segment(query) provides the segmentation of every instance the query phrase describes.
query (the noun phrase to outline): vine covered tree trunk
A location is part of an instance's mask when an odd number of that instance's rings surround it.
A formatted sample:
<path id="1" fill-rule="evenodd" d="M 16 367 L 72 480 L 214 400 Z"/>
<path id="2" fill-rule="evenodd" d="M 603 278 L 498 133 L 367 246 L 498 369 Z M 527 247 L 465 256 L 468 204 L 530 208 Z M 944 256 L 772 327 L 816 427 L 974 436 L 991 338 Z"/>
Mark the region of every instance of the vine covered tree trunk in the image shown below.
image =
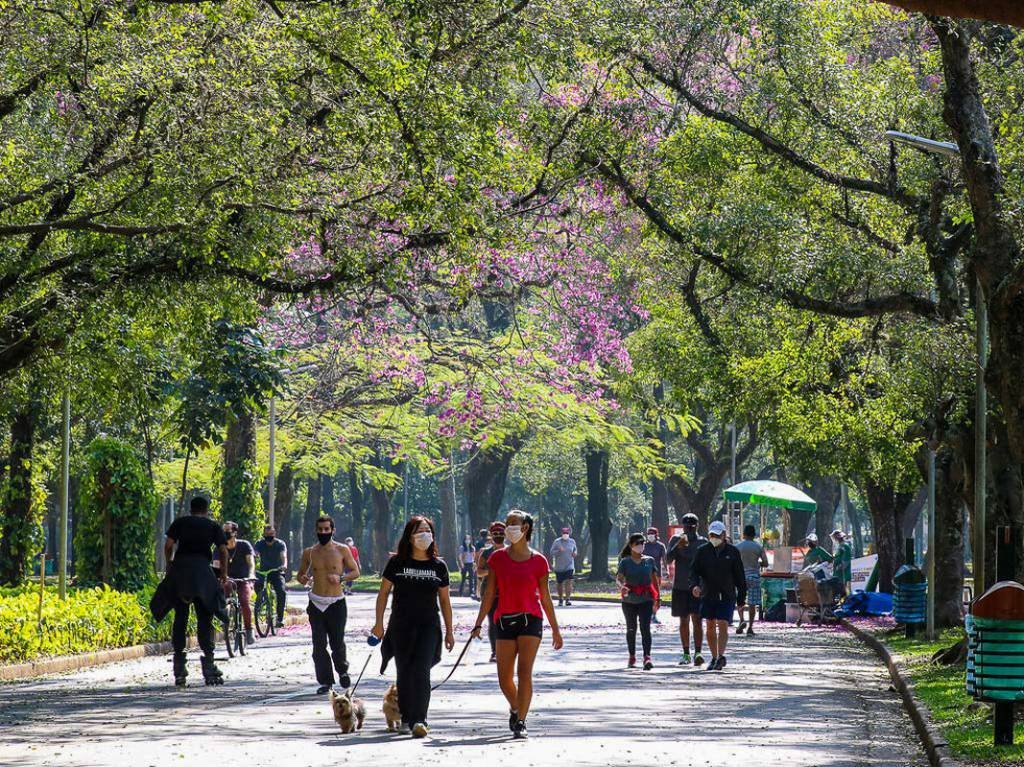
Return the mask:
<path id="1" fill-rule="evenodd" d="M 251 412 L 246 413 L 229 419 L 223 450 L 224 465 L 221 485 L 222 519 L 235 521 L 239 527 L 239 537 L 249 540 L 260 537 L 265 518 L 261 488 L 262 484 L 256 460 L 256 440 L 255 419 Z"/>
<path id="2" fill-rule="evenodd" d="M 322 513 L 335 519 L 336 526 L 341 529 L 340 520 L 336 518 L 336 502 L 334 488 L 334 480 L 333 476 L 324 474 L 321 478 L 321 505 Z"/>
<path id="3" fill-rule="evenodd" d="M 940 627 L 960 626 L 963 620 L 962 611 L 963 589 L 965 575 L 964 544 L 965 519 L 963 499 L 964 489 L 964 475 L 963 462 L 954 450 L 944 447 L 936 453 L 935 572 L 935 584 L 936 624 Z"/>
<path id="4" fill-rule="evenodd" d="M 503 449 L 476 452 L 467 463 L 464 473 L 463 486 L 471 530 L 475 531 L 487 527 L 497 518 L 504 496 L 510 464 L 521 443 L 517 439 L 507 441 Z"/>
<path id="5" fill-rule="evenodd" d="M 439 546 L 442 557 L 449 563 L 449 568 L 452 569 L 458 566 L 458 538 L 456 498 L 454 484 L 454 477 L 450 474 L 443 475 L 439 483 L 440 534 Z"/>
<path id="6" fill-rule="evenodd" d="M 865 493 L 871 518 L 875 549 L 878 556 L 878 591 L 893 593 L 893 575 L 905 563 L 905 539 L 903 533 L 907 511 L 913 499 L 913 494 L 898 492 L 890 486 L 880 485 L 870 478 L 866 481 Z"/>
<path id="7" fill-rule="evenodd" d="M 29 571 L 31 558 L 37 553 L 39 541 L 37 531 L 38 523 L 32 501 L 32 457 L 40 408 L 38 400 L 34 397 L 14 413 L 11 423 L 11 447 L 8 468 L 8 486 L 0 520 L 0 585 L 18 585 L 23 583 Z"/>
<path id="8" fill-rule="evenodd" d="M 391 505 L 392 493 L 373 487 L 371 491 L 371 500 L 373 512 L 372 544 L 370 554 L 371 566 L 378 572 L 382 571 L 388 559 L 390 548 L 390 534 L 392 511 Z"/>
<path id="9" fill-rule="evenodd" d="M 815 499 L 817 506 L 815 513 L 815 531 L 818 536 L 820 545 L 830 551 L 832 550 L 832 543 L 829 536 L 835 528 L 835 511 L 840 499 L 840 491 L 839 482 L 833 477 L 816 477 L 810 485 L 810 495 Z"/>
<path id="10" fill-rule="evenodd" d="M 659 535 L 667 537 L 667 529 L 669 524 L 668 497 L 665 480 L 654 475 L 651 479 L 652 501 L 651 525 L 659 529 Z M 665 445 L 669 437 L 663 421 L 659 421 L 657 438 L 661 443 L 658 453 L 663 460 L 666 452 Z M 661 404 L 664 400 L 664 385 L 660 382 L 654 386 L 654 396 L 655 402 Z"/>
<path id="11" fill-rule="evenodd" d="M 586 455 L 588 502 L 587 511 L 591 537 L 592 555 L 590 580 L 601 582 L 610 579 L 608 564 L 609 548 L 608 540 L 612 527 L 609 512 L 608 484 L 609 476 L 609 454 L 607 450 L 590 450 Z"/>
<path id="12" fill-rule="evenodd" d="M 847 512 L 849 517 L 853 542 L 853 552 L 855 557 L 862 557 L 864 554 L 864 544 L 861 511 L 858 506 L 848 499 L 847 504 Z"/>

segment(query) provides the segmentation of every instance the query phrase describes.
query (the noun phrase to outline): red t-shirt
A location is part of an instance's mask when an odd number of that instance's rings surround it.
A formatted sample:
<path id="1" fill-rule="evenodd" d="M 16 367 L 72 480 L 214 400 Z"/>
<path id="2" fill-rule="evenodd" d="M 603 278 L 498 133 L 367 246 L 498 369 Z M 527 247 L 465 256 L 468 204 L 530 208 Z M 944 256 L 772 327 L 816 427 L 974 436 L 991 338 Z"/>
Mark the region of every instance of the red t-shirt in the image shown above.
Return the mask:
<path id="1" fill-rule="evenodd" d="M 548 562 L 544 556 L 533 550 L 530 559 L 521 562 L 513 560 L 509 555 L 508 548 L 493 552 L 488 560 L 487 565 L 491 575 L 495 577 L 498 594 L 495 619 L 505 615 L 529 613 L 538 617 L 543 617 L 540 600 L 539 583 L 541 579 L 547 580 L 549 571 Z"/>

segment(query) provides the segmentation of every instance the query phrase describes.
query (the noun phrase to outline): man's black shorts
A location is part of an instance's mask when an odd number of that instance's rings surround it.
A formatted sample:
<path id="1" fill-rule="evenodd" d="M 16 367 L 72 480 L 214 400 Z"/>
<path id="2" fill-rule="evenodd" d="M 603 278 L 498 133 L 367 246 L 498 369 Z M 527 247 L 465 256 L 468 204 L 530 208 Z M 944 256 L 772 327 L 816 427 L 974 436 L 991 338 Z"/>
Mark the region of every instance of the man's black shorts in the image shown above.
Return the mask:
<path id="1" fill-rule="evenodd" d="M 562 571 L 557 571 L 555 574 L 556 578 L 556 582 L 560 584 L 567 580 L 573 579 L 574 575 L 574 569 L 570 569 Z"/>
<path id="2" fill-rule="evenodd" d="M 701 600 L 693 596 L 692 592 L 688 590 L 672 590 L 671 613 L 673 617 L 681 617 L 700 613 Z"/>
<path id="3" fill-rule="evenodd" d="M 527 613 L 512 615 L 503 615 L 495 621 L 495 636 L 497 640 L 515 640 L 521 636 L 531 636 L 540 639 L 543 635 L 543 622 L 540 617 Z"/>

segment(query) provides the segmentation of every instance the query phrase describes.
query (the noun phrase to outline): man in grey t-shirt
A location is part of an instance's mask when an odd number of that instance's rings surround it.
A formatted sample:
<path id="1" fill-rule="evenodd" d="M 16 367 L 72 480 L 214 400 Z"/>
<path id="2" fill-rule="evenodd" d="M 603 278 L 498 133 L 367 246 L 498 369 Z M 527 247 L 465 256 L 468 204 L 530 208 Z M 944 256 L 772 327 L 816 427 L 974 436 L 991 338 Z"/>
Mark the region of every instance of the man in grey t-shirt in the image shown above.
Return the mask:
<path id="1" fill-rule="evenodd" d="M 559 602 L 559 606 L 571 605 L 571 600 L 575 562 L 578 555 L 578 548 L 576 542 L 571 536 L 571 528 L 566 527 L 561 530 L 561 536 L 552 543 L 549 555 L 550 567 L 555 574 Z"/>
<path id="2" fill-rule="evenodd" d="M 757 531 L 753 525 L 746 525 L 743 532 L 743 539 L 735 545 L 739 551 L 744 571 L 747 589 L 747 605 L 745 609 L 748 614 L 748 618 L 744 619 L 744 608 L 740 613 L 740 622 L 737 629 L 737 635 L 741 634 L 746 630 L 746 635 L 754 635 L 753 629 L 756 607 L 762 603 L 761 588 L 761 570 L 768 567 L 768 561 L 767 556 L 761 544 L 755 540 Z"/>

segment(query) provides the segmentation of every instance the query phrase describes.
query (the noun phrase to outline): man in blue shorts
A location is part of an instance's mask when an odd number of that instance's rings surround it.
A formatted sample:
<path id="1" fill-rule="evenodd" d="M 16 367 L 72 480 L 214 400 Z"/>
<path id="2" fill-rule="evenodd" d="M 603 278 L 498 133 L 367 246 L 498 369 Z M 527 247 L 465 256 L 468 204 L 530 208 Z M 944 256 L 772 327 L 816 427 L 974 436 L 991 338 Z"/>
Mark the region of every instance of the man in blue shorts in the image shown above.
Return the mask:
<path id="1" fill-rule="evenodd" d="M 694 558 L 690 573 L 693 595 L 701 600 L 701 616 L 705 619 L 707 639 L 712 658 L 707 667 L 708 671 L 725 669 L 726 661 L 725 651 L 728 639 L 728 627 L 732 620 L 737 607 L 742 609 L 746 601 L 746 580 L 740 553 L 736 547 L 726 541 L 726 527 L 721 521 L 713 521 L 708 529 L 708 543 L 701 545 Z"/>
<path id="2" fill-rule="evenodd" d="M 671 595 L 671 614 L 680 619 L 679 630 L 682 649 L 682 654 L 678 665 L 687 665 L 691 663 L 690 647 L 691 627 L 695 652 L 691 661 L 695 667 L 703 664 L 702 648 L 703 634 L 700 615 L 700 600 L 693 596 L 690 572 L 694 557 L 699 547 L 708 541 L 698 534 L 698 520 L 695 514 L 689 513 L 682 518 L 683 534 L 672 538 L 666 557 L 667 564 L 674 566 L 674 577 Z"/>

